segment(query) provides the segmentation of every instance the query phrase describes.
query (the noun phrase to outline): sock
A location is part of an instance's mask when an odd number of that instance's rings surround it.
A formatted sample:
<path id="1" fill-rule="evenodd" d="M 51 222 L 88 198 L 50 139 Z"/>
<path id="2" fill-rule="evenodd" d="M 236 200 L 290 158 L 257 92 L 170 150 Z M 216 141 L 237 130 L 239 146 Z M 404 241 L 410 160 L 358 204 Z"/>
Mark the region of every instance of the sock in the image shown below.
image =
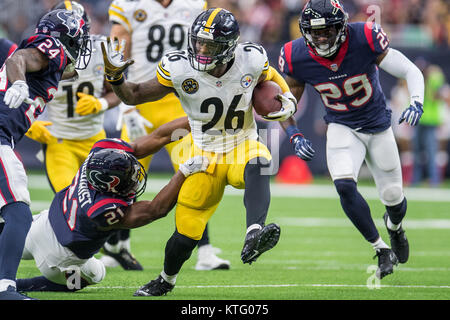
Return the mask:
<path id="1" fill-rule="evenodd" d="M 255 230 L 261 230 L 262 228 L 262 226 L 258 224 L 253 224 L 247 228 L 246 233 L 247 234 L 252 231 Z"/>
<path id="2" fill-rule="evenodd" d="M 263 167 L 270 166 L 270 162 L 264 158 L 258 157 L 256 163 L 252 159 L 252 163 L 248 162 L 245 168 L 244 173 L 245 188 L 244 197 L 244 205 L 246 209 L 246 223 L 247 227 L 256 224 L 264 226 L 270 203 L 270 175 L 261 175 L 261 171 Z"/>
<path id="3" fill-rule="evenodd" d="M 393 224 L 388 215 L 387 220 L 387 227 L 389 230 L 396 231 L 400 229 L 402 224 L 402 223 L 397 224 Z"/>
<path id="4" fill-rule="evenodd" d="M 189 259 L 191 255 L 193 250 L 197 244 L 199 240 L 194 240 L 187 237 L 175 231 L 169 240 L 167 241 L 165 249 L 164 270 L 165 274 L 172 276 L 178 274 L 181 268 L 185 261 Z"/>
<path id="5" fill-rule="evenodd" d="M 121 248 L 122 248 L 120 243 L 119 242 L 113 245 L 112 245 L 107 242 L 104 245 L 105 248 L 109 251 L 113 253 L 119 253 Z"/>
<path id="6" fill-rule="evenodd" d="M 402 220 L 406 214 L 407 206 L 407 202 L 406 198 L 404 198 L 401 203 L 398 204 L 394 206 L 385 206 L 388 214 L 389 219 L 388 220 L 388 228 L 392 230 L 397 230 L 400 228 Z M 389 225 L 389 220 L 391 224 L 391 228 Z"/>
<path id="7" fill-rule="evenodd" d="M 8 204 L 1 209 L 1 214 L 6 223 L 0 236 L 0 279 L 7 279 L 15 281 L 18 267 L 21 259 L 24 248 L 26 236 L 31 226 L 32 220 L 32 215 L 29 205 L 23 202 L 13 202 L 15 203 Z"/>
<path id="8" fill-rule="evenodd" d="M 355 181 L 348 179 L 339 179 L 334 181 L 338 193 L 340 197 L 341 206 L 348 217 L 367 241 L 372 242 L 376 241 L 379 237 L 379 234 L 371 216 L 370 208 L 367 203 L 358 191 L 357 186 Z"/>
<path id="9" fill-rule="evenodd" d="M 389 247 L 381 238 L 380 236 L 375 242 L 371 242 L 371 244 L 375 250 L 384 249 L 386 248 L 389 249 Z"/>
<path id="10" fill-rule="evenodd" d="M 65 292 L 69 292 L 76 291 L 76 289 L 70 289 L 65 285 L 55 283 L 49 280 L 43 276 L 38 277 L 22 279 L 17 279 L 17 291 L 29 292 L 32 291 L 46 291 Z"/>
<path id="11" fill-rule="evenodd" d="M 9 286 L 15 287 L 16 289 L 16 281 L 8 279 L 1 279 L 0 282 L 0 292 L 5 291 L 6 291 Z"/>
<path id="12" fill-rule="evenodd" d="M 161 275 L 164 280 L 173 285 L 175 285 L 177 276 L 177 274 L 170 276 L 165 273 L 164 270 L 163 270 L 160 275 Z"/>
<path id="13" fill-rule="evenodd" d="M 210 244 L 208 230 L 208 225 L 207 223 L 204 231 L 202 235 L 202 237 L 199 241 L 197 246 L 199 247 Z"/>

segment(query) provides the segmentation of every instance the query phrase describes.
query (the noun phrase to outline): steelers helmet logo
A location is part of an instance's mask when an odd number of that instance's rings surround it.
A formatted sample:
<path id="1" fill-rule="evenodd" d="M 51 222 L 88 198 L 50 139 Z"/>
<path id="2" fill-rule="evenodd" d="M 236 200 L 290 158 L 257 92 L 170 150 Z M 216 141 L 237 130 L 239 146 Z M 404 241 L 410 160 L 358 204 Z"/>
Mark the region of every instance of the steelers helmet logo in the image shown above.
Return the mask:
<path id="1" fill-rule="evenodd" d="M 133 17 L 134 15 L 135 20 L 139 21 L 137 22 L 142 22 L 147 19 L 147 14 L 144 10 L 140 9 L 136 11 L 135 10 Z"/>
<path id="2" fill-rule="evenodd" d="M 183 81 L 182 86 L 181 86 L 183 91 L 189 94 L 193 94 L 197 92 L 199 87 L 199 85 L 197 81 L 194 79 L 190 78 Z"/>

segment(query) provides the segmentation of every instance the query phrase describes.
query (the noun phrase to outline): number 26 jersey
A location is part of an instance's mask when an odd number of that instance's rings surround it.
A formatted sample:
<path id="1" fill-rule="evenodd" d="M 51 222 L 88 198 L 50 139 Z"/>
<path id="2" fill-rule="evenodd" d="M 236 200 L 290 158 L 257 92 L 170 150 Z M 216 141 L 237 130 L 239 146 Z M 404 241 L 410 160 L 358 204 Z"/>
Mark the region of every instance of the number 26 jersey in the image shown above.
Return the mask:
<path id="1" fill-rule="evenodd" d="M 186 51 L 177 51 L 166 54 L 159 64 L 156 73 L 159 82 L 163 85 L 175 89 L 182 106 L 189 119 L 193 140 L 197 147 L 209 152 L 223 153 L 228 152 L 246 140 L 257 140 L 258 136 L 251 103 L 252 93 L 260 76 L 269 70 L 269 62 L 264 48 L 259 45 L 248 42 L 246 43 L 238 44 L 235 50 L 235 57 L 226 73 L 219 78 L 211 75 L 207 72 L 198 71 L 191 67 Z"/>

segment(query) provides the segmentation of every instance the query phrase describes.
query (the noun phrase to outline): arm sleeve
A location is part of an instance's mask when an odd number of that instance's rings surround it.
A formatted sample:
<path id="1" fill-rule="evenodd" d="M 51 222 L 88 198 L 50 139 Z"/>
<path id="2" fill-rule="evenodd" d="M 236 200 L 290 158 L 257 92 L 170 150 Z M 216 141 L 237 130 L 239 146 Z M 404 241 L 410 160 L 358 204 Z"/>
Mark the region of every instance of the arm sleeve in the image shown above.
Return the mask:
<path id="1" fill-rule="evenodd" d="M 424 96 L 424 78 L 422 73 L 415 64 L 411 61 L 399 51 L 391 48 L 386 55 L 379 65 L 380 68 L 387 72 L 395 77 L 405 79 L 407 83 L 408 90 L 410 94 L 410 102 L 417 101 L 423 104 Z"/>
<path id="2" fill-rule="evenodd" d="M 171 76 L 169 68 L 170 67 L 170 63 L 167 56 L 164 56 L 162 60 L 159 63 L 156 70 L 156 75 L 158 80 L 160 84 L 164 85 L 164 86 L 173 88 L 174 87 Z"/>

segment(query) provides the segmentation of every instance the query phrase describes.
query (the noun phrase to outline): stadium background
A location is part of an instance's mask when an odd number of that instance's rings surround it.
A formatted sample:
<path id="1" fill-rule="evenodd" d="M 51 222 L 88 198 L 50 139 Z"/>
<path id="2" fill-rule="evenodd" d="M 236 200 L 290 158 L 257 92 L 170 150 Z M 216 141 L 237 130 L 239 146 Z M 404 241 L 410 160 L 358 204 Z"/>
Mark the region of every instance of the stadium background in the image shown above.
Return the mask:
<path id="1" fill-rule="evenodd" d="M 391 47 L 399 49 L 413 61 L 425 60 L 440 67 L 448 82 L 450 78 L 450 16 L 450 1 L 446 0 L 341 0 L 352 21 L 365 21 L 373 18 L 383 26 L 391 41 Z M 227 8 L 235 14 L 240 24 L 242 41 L 253 41 L 261 44 L 266 48 L 272 65 L 276 67 L 280 48 L 282 44 L 299 36 L 298 17 L 305 1 L 293 0 L 209 0 L 209 5 Z M 1 0 L 0 5 L 0 37 L 6 37 L 17 43 L 33 34 L 36 23 L 41 16 L 59 0 Z M 325 126 L 323 120 L 324 108 L 318 95 L 308 86 L 297 113 L 299 128 L 312 141 L 316 154 L 314 160 L 307 164 L 313 176 L 327 176 L 325 153 Z M 107 13 L 111 0 L 79 0 L 87 9 L 92 21 L 91 33 L 109 35 L 110 25 Z M 43 169 L 43 165 L 36 156 L 41 146 L 37 143 L 24 137 L 16 149 L 20 155 L 27 169 L 36 170 Z M 278 148 L 272 147 L 279 143 L 279 155 L 280 163 L 293 153 L 288 140 L 282 132 L 278 141 L 267 141 L 274 154 Z M 171 172 L 171 164 L 164 150 L 155 156 L 151 166 L 152 171 Z M 393 97 L 392 92 L 397 83 L 396 79 L 384 72 L 380 72 L 381 85 L 389 101 Z M 105 122 L 105 128 L 110 136 L 114 137 L 119 134 L 115 130 L 116 110 L 109 110 Z M 263 129 L 273 125 L 278 129 L 278 125 L 259 120 L 258 125 Z M 450 177 L 450 166 L 443 167 L 446 177 Z M 447 155 L 450 149 L 447 139 L 443 139 Z M 398 117 L 394 112 L 393 120 L 395 128 Z M 450 94 L 448 94 L 447 111 L 450 107 Z M 444 122 L 444 126 L 450 126 L 450 119 Z M 365 170 L 360 173 L 365 176 Z M 412 133 L 408 130 L 407 135 Z"/>

